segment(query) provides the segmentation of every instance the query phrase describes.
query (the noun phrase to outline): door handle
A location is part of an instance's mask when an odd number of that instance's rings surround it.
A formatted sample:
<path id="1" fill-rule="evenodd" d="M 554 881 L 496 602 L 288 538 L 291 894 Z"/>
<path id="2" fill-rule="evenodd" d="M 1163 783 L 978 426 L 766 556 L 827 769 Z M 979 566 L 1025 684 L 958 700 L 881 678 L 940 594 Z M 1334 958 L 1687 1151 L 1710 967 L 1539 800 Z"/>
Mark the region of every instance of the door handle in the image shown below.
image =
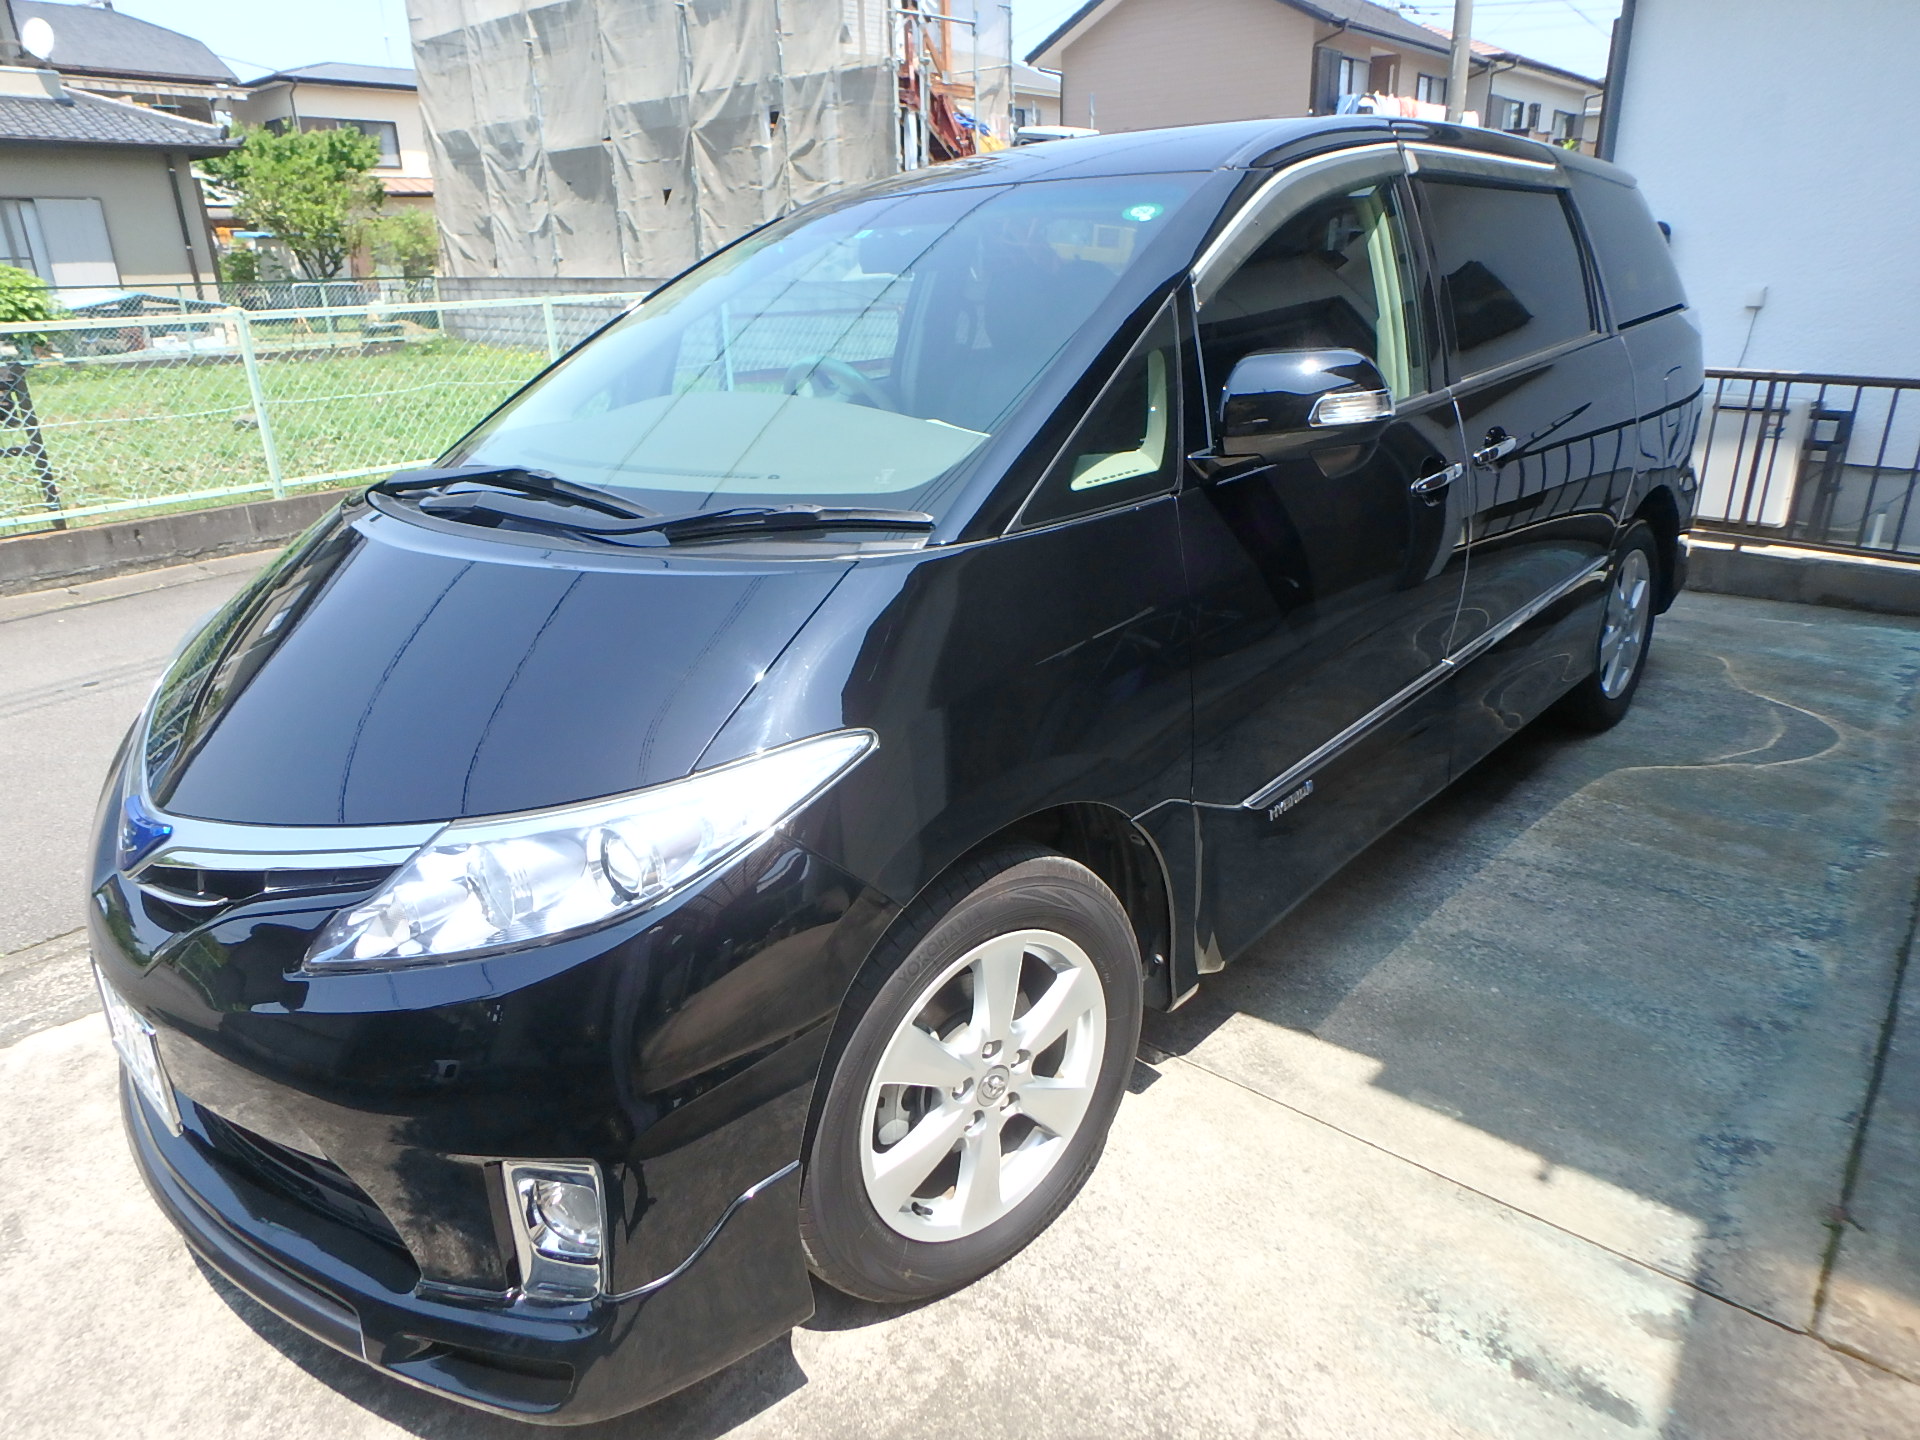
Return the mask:
<path id="1" fill-rule="evenodd" d="M 1465 474 L 1465 466 L 1458 462 L 1447 466 L 1443 469 L 1414 480 L 1409 487 L 1412 493 L 1425 497 L 1433 496 L 1460 478 Z"/>
<path id="2" fill-rule="evenodd" d="M 1471 460 L 1479 468 L 1492 468 L 1518 448 L 1519 440 L 1496 427 L 1488 432 L 1484 446 L 1472 453 Z"/>

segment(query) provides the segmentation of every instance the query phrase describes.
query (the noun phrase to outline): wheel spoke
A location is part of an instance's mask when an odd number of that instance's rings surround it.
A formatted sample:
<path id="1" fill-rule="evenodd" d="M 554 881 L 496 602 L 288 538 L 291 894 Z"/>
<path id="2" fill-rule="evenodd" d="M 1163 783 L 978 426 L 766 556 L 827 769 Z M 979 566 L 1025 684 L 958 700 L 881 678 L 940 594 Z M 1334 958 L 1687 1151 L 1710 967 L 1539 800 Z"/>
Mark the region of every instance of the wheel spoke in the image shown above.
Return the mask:
<path id="1" fill-rule="evenodd" d="M 948 1155 L 964 1130 L 973 1112 L 965 1106 L 951 1105 L 927 1114 L 901 1141 L 886 1152 L 871 1155 L 872 1175 L 867 1189 L 875 1207 L 883 1216 L 900 1212 L 937 1164 Z"/>
<path id="2" fill-rule="evenodd" d="M 1002 1163 L 1001 1132 L 1004 1113 L 996 1109 L 988 1112 L 978 1131 L 967 1135 L 963 1147 L 956 1195 L 960 1203 L 960 1224 L 964 1230 L 971 1231 L 997 1219 L 1002 1209 Z"/>
<path id="3" fill-rule="evenodd" d="M 968 1080 L 973 1074 L 972 1067 L 920 1027 L 911 1023 L 902 1027 L 895 1035 L 880 1063 L 876 1077 L 879 1083 L 926 1087 L 950 1090 Z"/>
<path id="4" fill-rule="evenodd" d="M 1018 1110 L 1029 1117 L 1048 1132 L 1063 1139 L 1070 1138 L 1086 1111 L 1092 1093 L 1086 1085 L 1064 1080 L 1035 1078 L 1023 1082 L 1019 1089 Z"/>
<path id="5" fill-rule="evenodd" d="M 1019 1047 L 1037 1055 L 1046 1049 L 1077 1020 L 1091 1009 L 1101 998 L 1098 981 L 1089 967 L 1075 966 L 1056 975 L 1055 980 L 1021 1019 L 1015 1031 Z"/>
<path id="6" fill-rule="evenodd" d="M 1024 942 L 1007 936 L 983 950 L 974 963 L 973 1025 L 983 1040 L 1006 1040 L 1010 1035 L 1025 951 Z"/>

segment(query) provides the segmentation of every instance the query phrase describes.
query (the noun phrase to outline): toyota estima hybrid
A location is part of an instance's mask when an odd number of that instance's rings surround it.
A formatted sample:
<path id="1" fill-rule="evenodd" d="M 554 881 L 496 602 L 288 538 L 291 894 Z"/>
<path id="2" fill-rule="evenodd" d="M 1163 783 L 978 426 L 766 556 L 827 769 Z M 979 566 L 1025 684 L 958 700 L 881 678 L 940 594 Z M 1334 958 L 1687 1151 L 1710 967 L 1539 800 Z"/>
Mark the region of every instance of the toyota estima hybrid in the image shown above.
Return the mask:
<path id="1" fill-rule="evenodd" d="M 372 485 L 297 541 L 183 647 L 117 759 L 98 824 L 90 924 L 134 1154 L 156 1198 L 208 1265 L 305 1331 L 410 1383 L 530 1420 L 583 1421 L 637 1407 L 747 1353 L 812 1313 L 811 1279 L 881 1302 L 937 1296 L 1002 1264 L 1059 1215 L 1093 1167 L 1128 1080 L 1144 1006 L 1173 1007 L 1352 855 L 1549 706 L 1590 728 L 1617 721 L 1634 696 L 1654 620 L 1683 582 L 1700 349 L 1661 236 L 1629 177 L 1586 158 L 1475 130 L 1353 119 L 1243 123 L 1059 142 L 918 172 L 808 207 L 713 256 L 554 365 L 429 468 Z"/>

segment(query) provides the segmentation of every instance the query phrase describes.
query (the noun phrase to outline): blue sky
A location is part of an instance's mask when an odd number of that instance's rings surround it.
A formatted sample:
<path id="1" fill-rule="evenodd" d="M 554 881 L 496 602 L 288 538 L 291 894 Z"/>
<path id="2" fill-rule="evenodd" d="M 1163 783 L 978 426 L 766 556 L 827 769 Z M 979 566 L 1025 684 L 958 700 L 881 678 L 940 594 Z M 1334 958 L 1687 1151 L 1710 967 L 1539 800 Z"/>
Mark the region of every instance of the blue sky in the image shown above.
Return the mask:
<path id="1" fill-rule="evenodd" d="M 243 81 L 279 69 L 325 61 L 411 65 L 404 0 L 115 0 L 116 10 L 198 38 L 228 62 Z"/>
<path id="2" fill-rule="evenodd" d="M 274 69 L 327 60 L 377 64 L 410 64 L 404 0 L 116 0 L 118 10 L 198 37 L 229 62 L 244 80 Z M 1619 0 L 1475 0 L 1475 29 L 1479 38 L 1559 66 L 1597 77 L 1604 73 L 1609 28 L 1619 9 Z M 1024 53 L 1078 7 L 1082 0 L 1014 0 L 1016 46 Z M 1444 26 L 1451 22 L 1452 0 L 1416 0 L 1398 7 L 1415 19 Z"/>

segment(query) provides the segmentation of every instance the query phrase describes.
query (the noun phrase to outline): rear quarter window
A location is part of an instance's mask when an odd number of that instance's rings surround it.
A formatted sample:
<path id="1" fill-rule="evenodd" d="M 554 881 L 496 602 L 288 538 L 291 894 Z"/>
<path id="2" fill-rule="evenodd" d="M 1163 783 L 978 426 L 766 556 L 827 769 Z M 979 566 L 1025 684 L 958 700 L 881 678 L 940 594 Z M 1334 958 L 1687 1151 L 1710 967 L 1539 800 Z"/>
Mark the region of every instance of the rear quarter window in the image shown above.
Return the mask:
<path id="1" fill-rule="evenodd" d="M 1567 210 L 1559 190 L 1498 186 L 1438 174 L 1421 180 L 1430 239 L 1462 373 L 1479 373 L 1594 332 L 1585 270 Z"/>
<path id="2" fill-rule="evenodd" d="M 1685 305 L 1685 295 L 1666 241 L 1638 187 L 1576 170 L 1567 177 L 1593 247 L 1601 278 L 1616 324 L 1623 326 Z"/>

